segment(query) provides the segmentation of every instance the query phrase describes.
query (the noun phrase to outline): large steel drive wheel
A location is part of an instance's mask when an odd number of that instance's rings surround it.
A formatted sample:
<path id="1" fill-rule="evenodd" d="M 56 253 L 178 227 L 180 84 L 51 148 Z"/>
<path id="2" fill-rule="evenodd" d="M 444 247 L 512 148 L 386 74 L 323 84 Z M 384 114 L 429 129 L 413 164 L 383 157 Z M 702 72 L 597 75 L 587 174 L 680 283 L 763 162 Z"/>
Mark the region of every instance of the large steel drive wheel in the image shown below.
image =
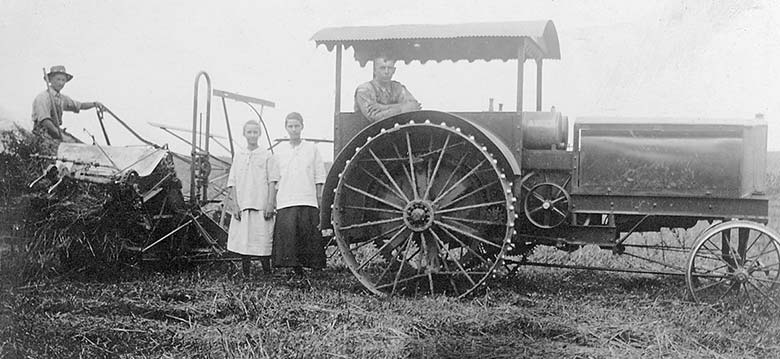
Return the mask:
<path id="1" fill-rule="evenodd" d="M 377 136 L 368 138 L 365 144 L 357 148 L 341 174 L 335 192 L 332 216 L 335 235 L 345 263 L 365 287 L 376 294 L 443 294 L 464 296 L 472 292 L 488 279 L 506 251 L 512 236 L 515 217 L 511 185 L 505 178 L 495 158 L 471 136 L 444 124 L 426 123 L 409 123 L 382 130 Z"/>
<path id="2" fill-rule="evenodd" d="M 688 264 L 686 279 L 688 287 L 695 301 L 732 307 L 745 305 L 757 307 L 768 306 L 780 310 L 780 236 L 772 229 L 760 224 L 748 221 L 730 221 L 713 226 L 702 233 L 694 245 Z"/>

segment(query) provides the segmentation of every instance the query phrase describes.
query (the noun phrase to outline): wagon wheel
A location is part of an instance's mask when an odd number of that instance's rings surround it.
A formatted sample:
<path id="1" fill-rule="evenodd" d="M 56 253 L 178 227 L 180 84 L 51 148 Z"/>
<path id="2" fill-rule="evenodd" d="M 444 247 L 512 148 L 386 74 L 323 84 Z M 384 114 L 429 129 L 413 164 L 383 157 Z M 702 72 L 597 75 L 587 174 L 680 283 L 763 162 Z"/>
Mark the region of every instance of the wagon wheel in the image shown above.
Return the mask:
<path id="1" fill-rule="evenodd" d="M 554 183 L 541 183 L 532 187 L 524 198 L 523 205 L 525 216 L 532 224 L 540 228 L 548 229 L 556 227 L 563 223 L 570 213 L 571 199 L 569 195 L 564 188 Z"/>
<path id="2" fill-rule="evenodd" d="M 732 221 L 719 224 L 708 229 L 696 241 L 689 259 L 686 275 L 686 281 L 694 301 L 713 304 L 722 304 L 727 306 L 747 304 L 754 306 L 769 302 L 780 310 L 780 237 L 774 230 L 757 223 L 746 221 Z"/>
<path id="3" fill-rule="evenodd" d="M 472 137 L 444 124 L 436 125 L 427 121 L 423 123 L 409 123 L 382 130 L 376 137 L 369 137 L 364 145 L 357 148 L 353 157 L 347 161 L 336 188 L 332 216 L 335 235 L 345 263 L 364 286 L 376 294 L 414 293 L 445 294 L 464 296 L 472 292 L 488 279 L 505 252 L 512 236 L 515 217 L 511 185 L 505 178 L 495 158 Z"/>

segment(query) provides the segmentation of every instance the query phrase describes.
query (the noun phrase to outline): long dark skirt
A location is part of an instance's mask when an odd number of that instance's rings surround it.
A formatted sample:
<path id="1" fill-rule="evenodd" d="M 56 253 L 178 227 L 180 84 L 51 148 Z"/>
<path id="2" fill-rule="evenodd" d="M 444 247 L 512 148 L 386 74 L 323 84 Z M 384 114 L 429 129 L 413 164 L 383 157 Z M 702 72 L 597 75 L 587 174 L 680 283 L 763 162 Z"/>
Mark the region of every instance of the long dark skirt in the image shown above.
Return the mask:
<path id="1" fill-rule="evenodd" d="M 321 234 L 318 228 L 319 220 L 319 212 L 317 208 L 308 206 L 296 206 L 280 209 L 277 213 L 274 231 L 273 250 L 274 267 L 296 267 L 325 268 L 325 254 Z"/>

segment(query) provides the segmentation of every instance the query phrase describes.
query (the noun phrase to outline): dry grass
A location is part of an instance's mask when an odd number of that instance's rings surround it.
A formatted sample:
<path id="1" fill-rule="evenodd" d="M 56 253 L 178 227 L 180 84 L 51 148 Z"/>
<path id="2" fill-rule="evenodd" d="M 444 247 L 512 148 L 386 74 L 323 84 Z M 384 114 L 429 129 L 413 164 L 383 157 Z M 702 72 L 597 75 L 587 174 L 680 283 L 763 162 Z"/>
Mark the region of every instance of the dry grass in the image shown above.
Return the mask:
<path id="1" fill-rule="evenodd" d="M 780 315 L 777 311 L 748 309 L 725 311 L 688 302 L 682 278 L 621 274 L 568 270 L 522 268 L 516 276 L 492 282 L 485 290 L 464 301 L 447 297 L 381 298 L 368 294 L 343 266 L 333 266 L 319 278 L 291 278 L 285 275 L 244 278 L 235 264 L 223 263 L 195 267 L 155 269 L 131 267 L 108 273 L 71 273 L 19 286 L 12 273 L 0 274 L 0 358 L 355 358 L 660 358 L 780 358 Z M 588 249 L 564 257 L 573 263 L 613 260 L 609 254 Z M 778 228 L 780 201 L 770 202 L 771 227 Z M 690 233 L 664 233 L 668 236 L 690 236 Z"/>
<path id="2" fill-rule="evenodd" d="M 0 294 L 0 353 L 4 357 L 81 357 L 310 358 L 425 358 L 430 357 L 473 358 L 559 357 L 602 358 L 686 357 L 717 358 L 776 357 L 780 354 L 780 316 L 772 312 L 730 311 L 724 313 L 685 301 L 682 279 L 562 270 L 522 270 L 517 277 L 495 282 L 482 293 L 465 301 L 447 297 L 379 298 L 365 293 L 347 270 L 326 271 L 321 278 L 296 279 L 282 276 L 245 279 L 234 264 L 220 264 L 166 272 L 129 268 L 113 279 L 71 278 L 14 288 L 4 285 Z"/>

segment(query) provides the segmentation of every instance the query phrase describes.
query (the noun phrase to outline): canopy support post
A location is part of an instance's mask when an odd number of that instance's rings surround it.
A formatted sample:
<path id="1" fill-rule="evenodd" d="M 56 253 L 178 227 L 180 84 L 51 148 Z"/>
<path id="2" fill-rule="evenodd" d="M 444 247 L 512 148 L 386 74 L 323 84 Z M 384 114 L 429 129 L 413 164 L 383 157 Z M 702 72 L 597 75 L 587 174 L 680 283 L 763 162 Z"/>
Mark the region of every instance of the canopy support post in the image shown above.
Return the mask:
<path id="1" fill-rule="evenodd" d="M 524 128 L 523 121 L 523 93 L 524 71 L 524 64 L 526 57 L 526 40 L 524 36 L 519 43 L 517 57 L 517 91 L 516 98 L 517 102 L 516 107 L 517 114 L 515 123 L 513 123 L 513 134 L 514 150 L 516 158 L 521 158 L 523 145 L 523 132 Z"/>
<path id="2" fill-rule="evenodd" d="M 517 76 L 516 110 L 518 114 L 522 117 L 523 97 L 524 68 L 525 56 L 525 38 L 522 38 L 519 45 L 517 59 L 518 63 Z"/>
<path id="3" fill-rule="evenodd" d="M 341 97 L 341 88 L 342 66 L 342 45 L 339 43 L 336 47 L 336 59 L 335 84 L 335 115 L 338 115 L 340 113 Z"/>
<path id="4" fill-rule="evenodd" d="M 536 68 L 537 72 L 536 77 L 537 82 L 536 91 L 536 111 L 542 111 L 542 78 L 543 60 L 539 57 L 536 61 Z"/>
<path id="5" fill-rule="evenodd" d="M 342 69 L 342 44 L 337 44 L 336 47 L 335 79 L 335 90 L 334 119 L 334 143 L 341 143 L 341 139 L 339 137 L 339 123 L 338 119 L 340 111 L 341 99 L 341 91 Z M 334 146 L 334 152 L 333 156 L 335 158 L 337 154 L 336 151 L 337 146 Z"/>

